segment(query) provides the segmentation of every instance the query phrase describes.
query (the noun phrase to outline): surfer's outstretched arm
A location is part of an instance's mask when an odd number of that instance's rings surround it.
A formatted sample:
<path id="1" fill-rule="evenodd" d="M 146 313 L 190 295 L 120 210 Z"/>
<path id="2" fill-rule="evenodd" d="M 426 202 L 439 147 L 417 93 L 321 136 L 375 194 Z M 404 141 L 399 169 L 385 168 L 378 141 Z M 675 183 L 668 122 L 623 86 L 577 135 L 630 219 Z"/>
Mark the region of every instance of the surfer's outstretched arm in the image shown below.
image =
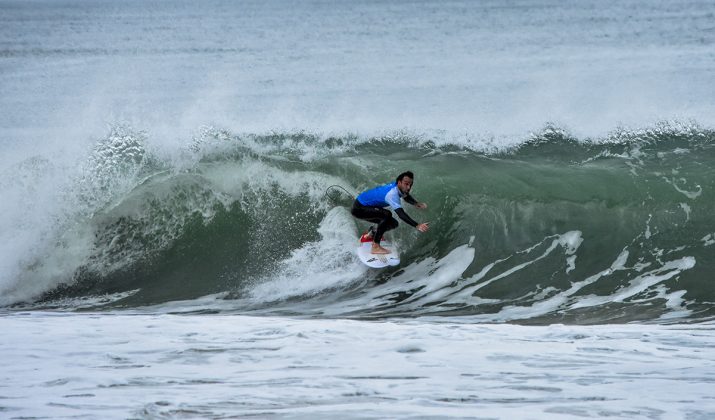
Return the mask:
<path id="1" fill-rule="evenodd" d="M 418 202 L 415 198 L 408 194 L 402 198 L 408 203 L 420 209 L 424 209 L 428 206 L 424 203 Z"/>
<path id="2" fill-rule="evenodd" d="M 404 222 L 416 228 L 421 232 L 426 232 L 429 228 L 428 223 L 422 223 L 420 224 L 415 221 L 405 212 L 403 208 L 399 208 L 394 211 Z"/>
<path id="3" fill-rule="evenodd" d="M 406 223 L 414 227 L 417 227 L 418 223 L 414 220 L 405 212 L 403 208 L 399 208 L 395 210 L 395 213 Z"/>

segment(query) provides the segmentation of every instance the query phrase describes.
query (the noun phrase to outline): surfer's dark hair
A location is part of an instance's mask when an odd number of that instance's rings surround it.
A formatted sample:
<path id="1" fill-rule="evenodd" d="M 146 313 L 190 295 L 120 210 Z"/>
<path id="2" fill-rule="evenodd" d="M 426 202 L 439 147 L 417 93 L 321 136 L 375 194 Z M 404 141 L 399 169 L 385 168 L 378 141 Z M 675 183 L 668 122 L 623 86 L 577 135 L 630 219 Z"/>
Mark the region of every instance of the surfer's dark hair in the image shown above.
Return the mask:
<path id="1" fill-rule="evenodd" d="M 397 176 L 396 181 L 399 182 L 405 177 L 407 177 L 414 180 L 414 174 L 410 171 L 405 171 Z"/>

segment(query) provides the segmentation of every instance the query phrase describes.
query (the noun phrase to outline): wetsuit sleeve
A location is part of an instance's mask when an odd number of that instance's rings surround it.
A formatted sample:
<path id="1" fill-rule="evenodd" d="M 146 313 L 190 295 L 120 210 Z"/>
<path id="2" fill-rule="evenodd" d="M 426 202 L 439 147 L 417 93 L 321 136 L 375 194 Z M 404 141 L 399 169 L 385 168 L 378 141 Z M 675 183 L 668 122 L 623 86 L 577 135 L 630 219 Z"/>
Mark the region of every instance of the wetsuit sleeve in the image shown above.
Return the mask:
<path id="1" fill-rule="evenodd" d="M 412 226 L 415 227 L 419 224 L 411 218 L 404 210 L 403 208 L 400 208 L 395 210 L 395 212 L 403 221 Z"/>
<path id="2" fill-rule="evenodd" d="M 412 205 L 414 205 L 418 204 L 417 200 L 415 200 L 412 196 L 408 194 L 402 198 L 408 203 Z"/>

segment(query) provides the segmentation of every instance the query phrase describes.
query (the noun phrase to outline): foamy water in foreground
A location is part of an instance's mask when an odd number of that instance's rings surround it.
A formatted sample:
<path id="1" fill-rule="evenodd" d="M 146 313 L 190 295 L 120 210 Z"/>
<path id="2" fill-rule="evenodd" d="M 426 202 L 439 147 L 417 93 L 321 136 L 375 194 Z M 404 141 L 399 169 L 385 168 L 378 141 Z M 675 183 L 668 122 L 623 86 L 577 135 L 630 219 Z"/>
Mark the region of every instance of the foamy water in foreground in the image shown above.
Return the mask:
<path id="1" fill-rule="evenodd" d="M 30 312 L 1 316 L 0 358 L 3 362 L 0 409 L 3 418 L 216 418 L 252 416 L 259 418 L 439 418 L 443 417 L 564 419 L 577 417 L 709 419 L 715 416 L 715 339 L 712 323 L 687 326 L 639 325 L 573 326 L 520 326 L 504 324 L 478 325 L 424 320 L 379 322 L 209 315 L 145 315 L 93 313 L 77 314 Z"/>

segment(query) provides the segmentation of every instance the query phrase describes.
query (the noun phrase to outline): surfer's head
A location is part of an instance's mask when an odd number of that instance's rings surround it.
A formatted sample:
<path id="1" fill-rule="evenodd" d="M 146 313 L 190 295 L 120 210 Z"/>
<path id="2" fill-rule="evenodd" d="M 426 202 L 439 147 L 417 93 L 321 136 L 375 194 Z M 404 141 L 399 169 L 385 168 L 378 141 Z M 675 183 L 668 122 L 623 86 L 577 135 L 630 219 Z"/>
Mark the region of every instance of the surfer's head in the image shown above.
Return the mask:
<path id="1" fill-rule="evenodd" d="M 414 179 L 414 175 L 411 171 L 407 171 L 402 173 L 398 176 L 396 180 L 397 182 L 397 186 L 401 193 L 406 194 L 410 192 Z"/>

